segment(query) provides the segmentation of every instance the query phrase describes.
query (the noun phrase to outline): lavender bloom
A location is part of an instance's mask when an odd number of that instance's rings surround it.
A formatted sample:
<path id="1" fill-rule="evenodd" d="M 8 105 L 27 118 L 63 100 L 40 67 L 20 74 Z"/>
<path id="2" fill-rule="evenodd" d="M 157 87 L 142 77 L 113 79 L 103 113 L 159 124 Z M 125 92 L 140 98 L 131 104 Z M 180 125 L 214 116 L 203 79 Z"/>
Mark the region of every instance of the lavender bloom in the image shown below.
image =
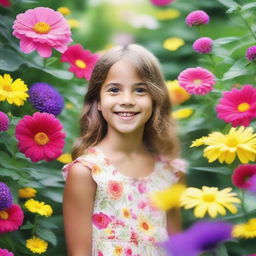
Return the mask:
<path id="1" fill-rule="evenodd" d="M 170 255 L 181 256 L 187 255 L 192 256 L 196 256 L 203 252 L 208 251 L 214 250 L 217 245 L 231 238 L 232 226 L 230 223 L 221 221 L 214 221 L 216 222 L 208 221 L 201 221 L 196 223 L 191 227 L 187 230 L 181 233 L 171 236 L 168 241 L 162 244 L 165 249 Z"/>
<path id="2" fill-rule="evenodd" d="M 8 130 L 9 126 L 9 119 L 7 115 L 3 112 L 0 111 L 0 132 L 3 131 L 4 131 Z"/>
<path id="3" fill-rule="evenodd" d="M 256 46 L 252 46 L 248 48 L 246 52 L 246 58 L 250 61 L 254 61 L 256 57 Z"/>
<path id="4" fill-rule="evenodd" d="M 207 37 L 202 37 L 198 39 L 194 42 L 193 47 L 193 49 L 197 52 L 201 54 L 207 54 L 211 52 L 212 50 L 213 40 L 211 38 Z"/>
<path id="5" fill-rule="evenodd" d="M 203 25 L 208 23 L 210 19 L 207 13 L 201 10 L 197 10 L 188 14 L 186 18 L 185 19 L 186 24 L 189 26 Z"/>
<path id="6" fill-rule="evenodd" d="M 12 196 L 9 188 L 5 183 L 1 182 L 0 183 L 0 210 L 4 210 L 8 208 L 12 205 Z"/>
<path id="7" fill-rule="evenodd" d="M 46 83 L 34 83 L 29 90 L 29 95 L 30 95 L 29 99 L 32 104 L 38 111 L 43 112 L 49 113 L 55 115 L 55 116 L 60 114 L 64 106 L 64 100 L 63 98 L 57 90 L 50 85 Z"/>

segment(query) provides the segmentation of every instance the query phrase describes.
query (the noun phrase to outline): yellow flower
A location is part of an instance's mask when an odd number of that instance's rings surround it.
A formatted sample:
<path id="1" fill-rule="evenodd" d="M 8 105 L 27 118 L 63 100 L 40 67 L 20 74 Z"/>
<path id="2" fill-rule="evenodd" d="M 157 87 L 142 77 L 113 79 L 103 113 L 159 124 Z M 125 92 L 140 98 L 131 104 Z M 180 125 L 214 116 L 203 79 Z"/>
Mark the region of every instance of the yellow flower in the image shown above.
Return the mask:
<path id="1" fill-rule="evenodd" d="M 169 38 L 165 40 L 164 40 L 163 44 L 163 48 L 168 50 L 171 51 L 175 51 L 179 48 L 185 44 L 184 40 L 180 38 L 174 37 L 173 38 Z"/>
<path id="2" fill-rule="evenodd" d="M 157 11 L 156 14 L 157 19 L 162 20 L 169 20 L 178 18 L 180 15 L 180 11 L 179 11 L 175 9 L 165 9 L 163 10 Z"/>
<path id="3" fill-rule="evenodd" d="M 234 237 L 243 238 L 256 238 L 256 218 L 252 218 L 246 223 L 235 225 L 233 228 L 232 234 Z"/>
<path id="4" fill-rule="evenodd" d="M 169 209 L 174 208 L 180 207 L 180 199 L 181 195 L 185 190 L 185 186 L 182 184 L 174 184 L 174 185 L 167 189 L 150 194 L 150 198 L 152 202 L 153 205 L 165 211 Z"/>
<path id="5" fill-rule="evenodd" d="M 68 103 L 65 105 L 66 109 L 73 109 L 74 107 L 75 106 L 71 103 Z"/>
<path id="6" fill-rule="evenodd" d="M 220 163 L 226 162 L 228 164 L 232 163 L 235 159 L 236 155 L 238 156 L 239 160 L 243 163 L 247 163 L 250 161 L 256 161 L 256 135 L 253 131 L 252 127 L 246 128 L 242 126 L 237 129 L 232 127 L 228 134 L 223 134 L 219 132 L 214 132 L 208 135 L 208 137 L 204 140 L 204 144 L 208 146 L 204 150 L 204 155 L 208 160 L 208 162 L 212 162 L 218 159 Z"/>
<path id="7" fill-rule="evenodd" d="M 45 205 L 45 203 L 44 202 L 40 202 L 33 199 L 29 199 L 31 200 L 27 200 L 25 204 L 24 204 L 27 209 L 31 212 L 33 213 L 37 213 L 43 216 L 44 216 L 48 217 L 52 215 L 53 211 L 50 205 Z"/>
<path id="8" fill-rule="evenodd" d="M 0 75 L 0 101 L 5 101 L 6 99 L 9 104 L 14 104 L 18 106 L 24 105 L 24 101 L 30 96 L 25 92 L 28 91 L 27 85 L 19 78 L 20 79 L 16 79 L 13 83 L 13 80 L 9 74 L 4 74 L 4 76 Z"/>
<path id="9" fill-rule="evenodd" d="M 139 230 L 140 230 L 148 235 L 153 233 L 154 229 L 152 225 L 150 224 L 148 220 L 147 220 L 143 217 L 141 216 L 138 221 L 139 222 L 138 226 Z"/>
<path id="10" fill-rule="evenodd" d="M 70 14 L 71 12 L 69 8 L 65 7 L 60 7 L 56 10 L 59 12 L 63 15 L 65 16 Z"/>
<path id="11" fill-rule="evenodd" d="M 33 188 L 29 187 L 24 187 L 26 188 L 22 188 L 18 190 L 19 196 L 21 198 L 31 198 L 36 196 L 37 191 Z"/>
<path id="12" fill-rule="evenodd" d="M 193 113 L 193 109 L 191 108 L 182 108 L 184 109 L 180 109 L 172 112 L 172 117 L 176 119 L 184 119 L 189 117 Z"/>
<path id="13" fill-rule="evenodd" d="M 81 26 L 79 25 L 81 25 L 79 21 L 75 19 L 67 19 L 67 21 L 71 29 L 73 28 L 77 28 Z"/>
<path id="14" fill-rule="evenodd" d="M 66 164 L 72 162 L 72 159 L 71 154 L 67 153 L 64 153 L 60 155 L 57 159 L 57 161 L 62 162 L 60 163 Z"/>
<path id="15" fill-rule="evenodd" d="M 47 242 L 37 237 L 33 237 L 33 238 L 26 240 L 26 247 L 34 253 L 38 253 L 39 254 L 43 253 L 47 250 L 48 244 Z"/>
<path id="16" fill-rule="evenodd" d="M 115 246 L 114 252 L 114 256 L 120 256 L 121 255 L 123 250 L 121 246 Z"/>
<path id="17" fill-rule="evenodd" d="M 189 147 L 196 147 L 206 144 L 204 142 L 207 137 L 208 136 L 204 136 L 202 137 L 197 139 L 193 141 L 192 142 L 191 146 Z"/>
<path id="18" fill-rule="evenodd" d="M 189 99 L 191 96 L 185 89 L 180 86 L 177 80 L 173 80 L 175 81 L 167 81 L 166 83 L 169 94 L 170 99 L 172 103 L 177 105 L 182 103 Z"/>
<path id="19" fill-rule="evenodd" d="M 194 208 L 194 213 L 195 217 L 199 218 L 203 218 L 207 212 L 211 218 L 215 218 L 218 214 L 218 213 L 222 215 L 226 215 L 226 208 L 233 214 L 237 213 L 237 208 L 232 203 L 238 203 L 242 202 L 236 197 L 236 193 L 230 193 L 232 189 L 230 188 L 226 188 L 219 191 L 217 187 L 212 187 L 202 186 L 202 190 L 197 188 L 191 187 L 187 188 L 185 192 L 181 195 L 181 204 L 185 209 L 189 209 Z"/>
<path id="20" fill-rule="evenodd" d="M 125 208 L 122 209 L 123 217 L 126 218 L 130 218 L 131 215 L 129 209 Z"/>

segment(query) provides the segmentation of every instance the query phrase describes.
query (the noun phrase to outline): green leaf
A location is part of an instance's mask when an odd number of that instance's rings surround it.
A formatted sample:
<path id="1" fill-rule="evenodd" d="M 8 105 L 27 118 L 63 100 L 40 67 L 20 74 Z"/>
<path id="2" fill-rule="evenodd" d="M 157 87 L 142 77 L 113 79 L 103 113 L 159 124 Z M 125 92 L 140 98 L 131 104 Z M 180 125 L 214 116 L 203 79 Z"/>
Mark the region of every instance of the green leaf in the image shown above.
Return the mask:
<path id="1" fill-rule="evenodd" d="M 36 232 L 37 234 L 40 238 L 45 240 L 49 242 L 55 246 L 57 245 L 57 240 L 56 236 L 53 232 L 48 229 L 44 229 L 40 228 L 41 229 L 37 229 Z"/>
<path id="2" fill-rule="evenodd" d="M 1 55 L 0 62 L 0 68 L 1 70 L 10 71 L 14 71 L 18 69 L 21 65 L 25 63 L 25 61 L 14 52 L 8 49 L 6 49 L 0 48 L 0 57 Z"/>
<path id="3" fill-rule="evenodd" d="M 252 2 L 254 3 L 244 4 L 246 5 L 242 6 L 241 10 L 244 11 L 249 9 L 256 8 L 256 2 Z"/>
<path id="4" fill-rule="evenodd" d="M 215 249 L 215 255 L 218 256 L 229 256 L 226 248 L 223 244 L 219 246 Z"/>
<path id="5" fill-rule="evenodd" d="M 233 0 L 216 0 L 225 6 L 231 8 L 237 7 L 240 5 Z"/>
<path id="6" fill-rule="evenodd" d="M 248 69 L 247 71 L 246 67 L 248 64 L 248 62 L 245 57 L 242 57 L 242 58 L 236 61 L 231 67 L 223 76 L 222 80 L 227 80 L 232 79 L 239 76 L 243 75 L 248 74 Z"/>
<path id="7" fill-rule="evenodd" d="M 215 40 L 214 41 L 214 46 L 227 44 L 238 40 L 241 38 L 239 37 L 222 37 L 224 38 L 219 38 Z"/>
<path id="8" fill-rule="evenodd" d="M 0 168 L 0 177 L 2 176 L 4 177 L 8 177 L 13 179 L 14 180 L 19 180 L 20 176 L 17 174 L 12 170 L 4 169 Z"/>
<path id="9" fill-rule="evenodd" d="M 206 172 L 219 173 L 226 175 L 230 175 L 230 171 L 227 168 L 223 167 L 190 167 L 190 169 L 200 171 Z"/>
<path id="10" fill-rule="evenodd" d="M 20 227 L 20 230 L 26 230 L 31 229 L 35 226 L 29 221 L 27 221 L 25 225 L 24 223 L 24 225 Z"/>

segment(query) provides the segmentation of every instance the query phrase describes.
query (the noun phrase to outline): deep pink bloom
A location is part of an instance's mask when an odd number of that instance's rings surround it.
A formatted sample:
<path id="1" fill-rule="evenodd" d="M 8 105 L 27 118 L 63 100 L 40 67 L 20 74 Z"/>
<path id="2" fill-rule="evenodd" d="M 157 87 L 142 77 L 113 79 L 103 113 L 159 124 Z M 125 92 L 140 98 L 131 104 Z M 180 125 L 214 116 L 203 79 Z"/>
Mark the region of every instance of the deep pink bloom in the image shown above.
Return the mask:
<path id="1" fill-rule="evenodd" d="M 62 62 L 68 62 L 71 66 L 69 69 L 69 71 L 73 72 L 77 77 L 82 78 L 84 78 L 83 77 L 90 81 L 91 74 L 94 67 L 99 57 L 97 54 L 93 54 L 88 50 L 83 49 L 83 48 L 80 44 L 76 44 L 76 45 L 69 46 L 67 50 L 62 54 L 61 59 Z"/>
<path id="2" fill-rule="evenodd" d="M 188 68 L 181 72 L 178 78 L 179 85 L 185 89 L 188 93 L 193 94 L 203 95 L 208 93 L 212 90 L 215 83 L 215 76 L 209 71 L 200 67 L 196 67 L 198 68 Z"/>
<path id="3" fill-rule="evenodd" d="M 9 250 L 3 249 L 0 248 L 0 256 L 14 256 L 14 254 L 13 253 L 8 251 Z"/>
<path id="4" fill-rule="evenodd" d="M 239 165 L 234 171 L 232 177 L 232 181 L 234 185 L 242 189 L 245 189 L 254 192 L 256 192 L 256 165 L 254 164 L 241 164 L 243 165 Z"/>
<path id="5" fill-rule="evenodd" d="M 150 0 L 153 5 L 158 6 L 163 6 L 168 5 L 174 2 L 176 0 Z"/>
<path id="6" fill-rule="evenodd" d="M 197 10 L 188 14 L 186 18 L 185 19 L 186 24 L 189 26 L 194 26 L 208 24 L 208 23 L 210 19 L 207 13 L 201 10 Z"/>
<path id="7" fill-rule="evenodd" d="M 22 225 L 24 217 L 23 211 L 19 205 L 13 204 L 12 206 L 2 211 L 0 211 L 0 234 L 2 234 L 8 232 L 16 231 Z"/>
<path id="8" fill-rule="evenodd" d="M 55 159 L 61 155 L 65 142 L 65 133 L 62 133 L 63 127 L 59 120 L 53 115 L 48 113 L 43 113 L 37 112 L 32 115 L 34 116 L 25 115 L 18 123 L 16 127 L 16 137 L 18 141 L 18 147 L 20 152 L 24 153 L 26 157 L 30 158 L 34 163 L 41 160 L 50 161 Z"/>
<path id="9" fill-rule="evenodd" d="M 103 229 L 107 228 L 107 227 L 111 221 L 111 218 L 107 215 L 101 212 L 99 213 L 97 213 L 93 214 L 92 219 L 93 224 L 99 229 Z"/>
<path id="10" fill-rule="evenodd" d="M 234 128 L 241 125 L 246 127 L 250 125 L 251 120 L 256 117 L 256 88 L 254 88 L 250 85 L 245 85 L 240 89 L 234 88 L 230 91 L 224 92 L 222 97 L 219 102 L 216 106 L 217 116 L 218 118 L 231 123 Z"/>
<path id="11" fill-rule="evenodd" d="M 246 52 L 246 58 L 250 61 L 254 61 L 256 57 L 256 46 L 252 46 L 248 48 Z"/>
<path id="12" fill-rule="evenodd" d="M 0 0 L 0 5 L 5 6 L 3 7 L 7 7 L 11 6 L 11 2 L 8 0 Z"/>
<path id="13" fill-rule="evenodd" d="M 35 50 L 37 50 L 40 56 L 47 58 L 52 55 L 52 48 L 53 48 L 62 53 L 67 49 L 67 45 L 72 41 L 70 28 L 67 22 L 64 18 L 62 14 L 49 8 L 43 7 L 39 7 L 27 10 L 26 12 L 21 14 L 17 15 L 16 19 L 12 28 L 14 29 L 13 34 L 16 38 L 20 39 L 20 46 L 21 50 L 25 53 L 29 53 Z"/>
<path id="14" fill-rule="evenodd" d="M 9 119 L 7 115 L 3 112 L 0 111 L 0 132 L 3 131 L 4 131 L 8 130 L 9 126 Z"/>
<path id="15" fill-rule="evenodd" d="M 211 52 L 212 51 L 213 41 L 211 38 L 207 37 L 202 37 L 198 39 L 194 42 L 193 47 L 193 49 L 197 52 L 201 54 L 207 54 Z"/>

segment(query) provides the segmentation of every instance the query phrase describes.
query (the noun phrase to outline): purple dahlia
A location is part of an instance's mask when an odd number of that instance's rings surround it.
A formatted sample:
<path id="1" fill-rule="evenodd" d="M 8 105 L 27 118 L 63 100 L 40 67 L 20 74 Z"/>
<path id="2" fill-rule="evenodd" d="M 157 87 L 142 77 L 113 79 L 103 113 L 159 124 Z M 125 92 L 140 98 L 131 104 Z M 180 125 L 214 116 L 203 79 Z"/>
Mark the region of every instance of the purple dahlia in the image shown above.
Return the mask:
<path id="1" fill-rule="evenodd" d="M 9 188 L 5 183 L 1 182 L 0 183 L 0 211 L 3 210 L 7 209 L 7 208 L 11 207 L 12 203 L 12 196 Z"/>

